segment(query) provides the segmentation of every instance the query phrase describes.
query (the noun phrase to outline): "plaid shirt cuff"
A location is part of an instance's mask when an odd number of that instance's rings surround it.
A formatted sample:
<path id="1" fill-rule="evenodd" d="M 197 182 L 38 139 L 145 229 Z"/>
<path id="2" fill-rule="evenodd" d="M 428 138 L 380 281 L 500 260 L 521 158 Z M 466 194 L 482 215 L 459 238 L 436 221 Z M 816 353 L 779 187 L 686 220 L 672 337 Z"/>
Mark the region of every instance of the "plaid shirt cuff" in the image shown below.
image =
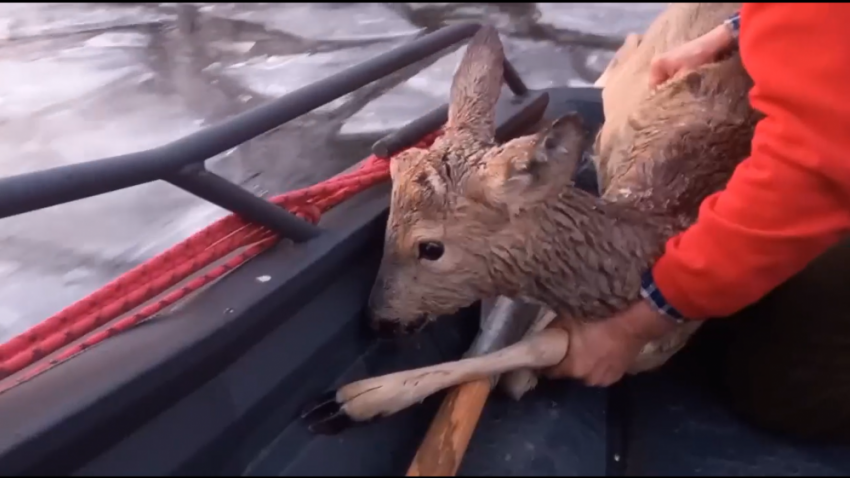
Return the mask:
<path id="1" fill-rule="evenodd" d="M 668 303 L 655 283 L 651 269 L 649 269 L 643 274 L 641 282 L 641 296 L 650 304 L 652 308 L 661 313 L 661 314 L 677 323 L 681 323 L 685 320 L 684 316 L 680 313 Z"/>

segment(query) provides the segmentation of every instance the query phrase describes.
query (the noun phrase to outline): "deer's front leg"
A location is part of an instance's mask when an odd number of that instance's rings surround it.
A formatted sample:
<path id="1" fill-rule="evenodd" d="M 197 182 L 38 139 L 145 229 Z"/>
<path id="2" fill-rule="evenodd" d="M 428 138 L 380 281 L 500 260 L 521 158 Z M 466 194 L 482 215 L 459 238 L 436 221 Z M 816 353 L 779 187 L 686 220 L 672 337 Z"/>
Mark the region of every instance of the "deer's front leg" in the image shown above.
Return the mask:
<path id="1" fill-rule="evenodd" d="M 518 400 L 528 392 L 536 387 L 538 383 L 538 376 L 536 370 L 525 368 L 511 371 L 503 375 L 499 381 L 499 388 L 510 397 L 515 400 Z M 543 308 L 538 317 L 526 333 L 524 338 L 529 337 L 545 329 L 557 316 L 553 311 Z"/>
<path id="2" fill-rule="evenodd" d="M 413 370 L 409 370 L 366 379 L 351 383 L 321 398 L 308 406 L 302 416 L 312 431 L 320 433 L 336 433 L 358 422 L 364 422 L 378 417 L 391 415 L 421 401 L 436 392 L 463 383 L 486 378 L 520 369 L 536 369 L 550 367 L 560 362 L 567 353 L 570 340 L 565 330 L 550 329 L 539 332 L 503 349 L 485 355 Z"/>

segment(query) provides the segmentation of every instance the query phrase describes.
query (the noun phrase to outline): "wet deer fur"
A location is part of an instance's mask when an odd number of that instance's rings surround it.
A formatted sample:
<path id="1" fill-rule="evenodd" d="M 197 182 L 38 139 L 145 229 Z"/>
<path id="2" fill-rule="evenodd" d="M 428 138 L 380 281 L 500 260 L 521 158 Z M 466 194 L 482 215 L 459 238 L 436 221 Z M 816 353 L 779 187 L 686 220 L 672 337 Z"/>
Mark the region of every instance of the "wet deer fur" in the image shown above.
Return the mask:
<path id="1" fill-rule="evenodd" d="M 752 84 L 735 52 L 720 61 L 675 77 L 653 91 L 648 84 L 649 63 L 654 56 L 704 34 L 722 22 L 739 4 L 691 4 L 670 4 L 641 37 L 632 34 L 604 73 L 603 102 L 606 119 L 592 148 L 600 180 L 601 198 L 575 188 L 571 179 L 588 141 L 579 116 L 569 115 L 545 124 L 538 132 L 497 145 L 494 139 L 495 107 L 501 88 L 503 48 L 495 28 L 483 27 L 468 46 L 451 86 L 449 117 L 444 134 L 428 149 L 410 149 L 391 161 L 392 197 L 383 259 L 370 299 L 370 312 L 374 323 L 394 324 L 399 329 L 417 330 L 430 317 L 452 313 L 481 299 L 502 295 L 543 304 L 569 320 L 603 320 L 639 299 L 640 275 L 662 252 L 666 240 L 693 222 L 703 198 L 723 188 L 737 164 L 747 156 L 758 115 L 750 107 L 746 96 Z M 645 350 L 632 372 L 657 367 L 683 346 L 698 324 L 689 324 Z M 442 244 L 443 255 L 434 261 L 419 255 L 424 243 Z"/>

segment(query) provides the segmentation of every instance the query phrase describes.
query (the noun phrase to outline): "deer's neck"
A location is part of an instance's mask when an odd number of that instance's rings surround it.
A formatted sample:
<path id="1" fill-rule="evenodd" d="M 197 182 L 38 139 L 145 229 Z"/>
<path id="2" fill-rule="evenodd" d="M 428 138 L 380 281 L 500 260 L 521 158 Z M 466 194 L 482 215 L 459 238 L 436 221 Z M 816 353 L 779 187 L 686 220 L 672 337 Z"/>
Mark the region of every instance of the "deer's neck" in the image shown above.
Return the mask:
<path id="1" fill-rule="evenodd" d="M 639 297 L 641 275 L 662 252 L 666 240 L 685 226 L 680 222 L 661 215 L 642 211 L 631 205 L 607 202 L 577 189 L 571 189 L 556 199 L 517 216 L 514 231 L 521 230 L 525 234 L 507 241 L 510 246 L 500 248 L 492 265 L 494 278 L 500 295 L 531 300 L 542 303 L 562 314 L 589 320 L 603 318 L 626 308 Z"/>

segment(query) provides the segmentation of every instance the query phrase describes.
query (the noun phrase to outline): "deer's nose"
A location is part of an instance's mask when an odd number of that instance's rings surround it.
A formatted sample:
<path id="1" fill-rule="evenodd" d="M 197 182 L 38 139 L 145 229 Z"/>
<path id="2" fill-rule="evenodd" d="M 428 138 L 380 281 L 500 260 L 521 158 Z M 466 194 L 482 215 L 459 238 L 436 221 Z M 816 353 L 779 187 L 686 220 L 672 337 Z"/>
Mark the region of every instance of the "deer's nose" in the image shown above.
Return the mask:
<path id="1" fill-rule="evenodd" d="M 379 338 L 386 339 L 391 339 L 400 336 L 407 335 L 419 332 L 428 322 L 428 315 L 423 315 L 411 321 L 403 321 L 392 319 L 379 318 L 371 314 L 371 312 L 367 312 L 367 315 L 370 327 L 376 334 Z"/>
<path id="2" fill-rule="evenodd" d="M 372 318 L 369 322 L 371 328 L 380 339 L 392 339 L 402 334 L 402 328 L 399 322 L 376 319 Z"/>
<path id="3" fill-rule="evenodd" d="M 385 318 L 375 313 L 377 309 L 374 306 L 375 303 L 374 298 L 374 291 L 364 312 L 365 317 L 370 329 L 380 338 L 385 339 L 389 339 L 394 337 L 400 333 L 399 328 L 399 322 Z"/>

